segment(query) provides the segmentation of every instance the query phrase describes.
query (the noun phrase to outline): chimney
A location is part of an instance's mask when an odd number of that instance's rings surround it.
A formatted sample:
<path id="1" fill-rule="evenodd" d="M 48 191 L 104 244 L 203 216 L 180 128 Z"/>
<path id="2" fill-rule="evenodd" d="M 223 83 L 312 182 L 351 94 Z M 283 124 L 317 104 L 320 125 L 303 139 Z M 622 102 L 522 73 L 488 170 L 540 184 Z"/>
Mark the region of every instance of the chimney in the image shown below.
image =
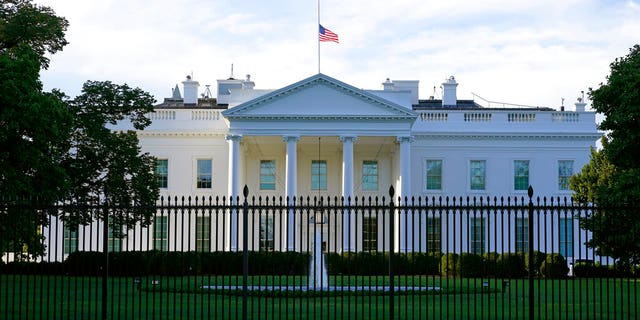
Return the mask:
<path id="1" fill-rule="evenodd" d="M 198 90 L 199 84 L 198 82 L 191 79 L 191 76 L 187 76 L 185 81 L 181 82 L 183 83 L 184 91 L 184 104 L 197 104 L 198 96 Z"/>
<path id="2" fill-rule="evenodd" d="M 581 91 L 581 97 L 578 98 L 576 103 L 575 104 L 575 111 L 578 112 L 585 112 L 586 103 L 584 101 L 584 91 Z"/>
<path id="3" fill-rule="evenodd" d="M 456 89 L 458 84 L 455 80 L 454 76 L 450 76 L 442 85 L 443 89 L 443 93 L 442 104 L 443 107 L 453 107 L 457 106 L 457 96 Z"/>
<path id="4" fill-rule="evenodd" d="M 252 77 L 248 74 L 246 75 L 246 79 L 243 83 L 243 89 L 247 89 L 250 90 L 254 88 L 255 87 L 255 83 L 249 78 Z"/>
<path id="5" fill-rule="evenodd" d="M 410 92 L 411 102 L 413 104 L 418 104 L 419 90 L 419 80 L 397 80 L 393 83 L 395 91 L 408 91 Z"/>
<path id="6" fill-rule="evenodd" d="M 576 103 L 575 104 L 575 111 L 578 112 L 585 112 L 586 103 L 584 102 L 583 98 L 578 98 Z"/>
<path id="7" fill-rule="evenodd" d="M 388 77 L 385 82 L 382 83 L 384 92 L 385 91 L 394 91 L 394 84 Z"/>

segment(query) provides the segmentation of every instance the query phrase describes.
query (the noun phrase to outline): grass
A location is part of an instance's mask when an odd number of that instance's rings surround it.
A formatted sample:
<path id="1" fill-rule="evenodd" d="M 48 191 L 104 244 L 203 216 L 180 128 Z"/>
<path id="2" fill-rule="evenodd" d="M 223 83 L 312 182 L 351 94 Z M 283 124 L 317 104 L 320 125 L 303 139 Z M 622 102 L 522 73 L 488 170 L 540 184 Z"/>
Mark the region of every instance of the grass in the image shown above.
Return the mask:
<path id="1" fill-rule="evenodd" d="M 112 278 L 108 280 L 107 314 L 109 319 L 192 319 L 207 318 L 230 319 L 242 318 L 243 296 L 229 291 L 207 291 L 199 288 L 203 285 L 242 286 L 242 277 L 187 276 L 181 277 L 142 277 L 139 286 L 134 278 Z M 399 319 L 474 319 L 525 319 L 528 314 L 528 283 L 525 279 L 509 280 L 505 289 L 501 279 L 469 279 L 413 276 L 393 278 L 396 286 L 439 286 L 443 290 L 438 293 L 411 292 L 399 293 L 394 297 L 394 316 Z M 84 277 L 18 275 L 0 275 L 0 319 L 95 319 L 101 316 L 102 278 Z M 627 319 L 640 318 L 638 281 L 623 279 L 567 279 L 555 280 L 535 279 L 534 312 L 536 319 Z M 314 293 L 296 292 L 284 295 L 270 294 L 258 294 L 247 297 L 246 308 L 250 319 L 334 319 L 338 318 L 369 319 L 389 318 L 391 301 L 388 294 L 360 291 L 341 294 L 322 291 Z M 330 278 L 330 285 L 371 286 L 389 286 L 389 277 L 334 276 Z M 248 279 L 249 285 L 302 286 L 306 284 L 306 276 L 255 276 Z M 488 288 L 482 285 L 487 282 Z"/>

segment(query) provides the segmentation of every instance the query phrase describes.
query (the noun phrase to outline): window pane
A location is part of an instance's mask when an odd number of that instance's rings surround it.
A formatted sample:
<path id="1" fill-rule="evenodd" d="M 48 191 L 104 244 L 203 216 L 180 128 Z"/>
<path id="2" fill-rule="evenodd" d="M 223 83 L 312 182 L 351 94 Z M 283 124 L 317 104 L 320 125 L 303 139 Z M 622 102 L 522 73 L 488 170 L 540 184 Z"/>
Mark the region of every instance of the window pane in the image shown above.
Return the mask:
<path id="1" fill-rule="evenodd" d="M 325 160 L 312 160 L 312 179 L 311 184 L 312 182 L 311 189 L 314 190 L 327 190 L 327 165 Z"/>
<path id="2" fill-rule="evenodd" d="M 426 190 L 441 190 L 442 186 L 442 160 L 427 160 L 426 163 L 427 172 L 426 175 Z"/>
<path id="3" fill-rule="evenodd" d="M 514 190 L 527 190 L 529 186 L 529 160 L 514 160 Z"/>
<path id="4" fill-rule="evenodd" d="M 485 190 L 486 162 L 485 160 L 472 160 L 470 163 L 470 190 Z"/>
<path id="5" fill-rule="evenodd" d="M 112 227 L 109 227 L 108 232 L 108 250 L 111 252 L 120 252 L 122 249 L 122 228 L 121 230 L 117 232 L 113 232 L 113 231 Z"/>
<path id="6" fill-rule="evenodd" d="M 470 218 L 470 233 L 471 237 L 470 242 L 470 252 L 476 254 L 480 254 L 484 253 L 485 243 L 485 223 L 484 218 Z"/>
<path id="7" fill-rule="evenodd" d="M 377 251 L 378 247 L 378 242 L 377 244 L 378 236 L 378 221 L 377 217 L 373 216 L 363 217 L 363 228 L 362 232 L 363 236 L 363 251 Z"/>
<path id="8" fill-rule="evenodd" d="M 212 188 L 212 159 L 197 159 L 197 188 Z"/>
<path id="9" fill-rule="evenodd" d="M 362 169 L 362 191 L 378 191 L 378 165 L 377 161 L 364 161 Z"/>
<path id="10" fill-rule="evenodd" d="M 516 252 L 528 252 L 528 218 L 524 217 L 516 217 L 516 228 L 515 232 L 516 242 L 515 241 L 516 247 Z"/>
<path id="11" fill-rule="evenodd" d="M 260 218 L 260 224 L 259 239 L 260 251 L 274 251 L 274 218 L 273 214 L 261 213 Z"/>
<path id="12" fill-rule="evenodd" d="M 196 251 L 206 252 L 210 252 L 211 234 L 211 218 L 208 216 L 197 216 L 196 219 Z"/>
<path id="13" fill-rule="evenodd" d="M 156 216 L 154 221 L 153 246 L 153 250 L 167 251 L 168 237 L 167 238 L 168 233 L 167 216 Z"/>
<path id="14" fill-rule="evenodd" d="M 442 247 L 441 246 L 441 217 L 431 217 L 426 219 L 427 227 L 426 225 L 427 235 L 427 251 L 431 253 L 437 253 L 441 252 Z"/>
<path id="15" fill-rule="evenodd" d="M 276 190 L 275 166 L 275 160 L 261 160 L 260 165 L 260 190 Z"/>
<path id="16" fill-rule="evenodd" d="M 64 239 L 63 250 L 64 254 L 69 254 L 78 251 L 78 226 L 72 226 L 64 225 Z"/>
<path id="17" fill-rule="evenodd" d="M 569 218 L 560 218 L 559 221 L 559 253 L 565 258 L 569 257 L 573 257 L 573 219 Z"/>
<path id="18" fill-rule="evenodd" d="M 157 160 L 156 161 L 156 173 L 157 181 L 159 188 L 167 188 L 168 186 L 168 160 L 166 159 L 159 159 Z"/>
<path id="19" fill-rule="evenodd" d="M 569 190 L 569 184 L 570 178 L 573 174 L 573 160 L 559 160 L 558 163 L 558 186 L 559 190 Z"/>

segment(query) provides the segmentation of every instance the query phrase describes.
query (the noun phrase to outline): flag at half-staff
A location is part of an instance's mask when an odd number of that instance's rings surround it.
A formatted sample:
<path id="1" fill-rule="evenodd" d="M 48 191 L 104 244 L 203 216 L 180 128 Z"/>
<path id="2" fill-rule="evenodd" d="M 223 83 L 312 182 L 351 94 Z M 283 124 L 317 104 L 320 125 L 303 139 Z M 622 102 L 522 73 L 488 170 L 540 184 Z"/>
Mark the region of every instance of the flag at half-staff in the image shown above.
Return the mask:
<path id="1" fill-rule="evenodd" d="M 335 33 L 319 24 L 319 41 L 322 42 L 334 42 L 339 43 L 338 35 Z"/>

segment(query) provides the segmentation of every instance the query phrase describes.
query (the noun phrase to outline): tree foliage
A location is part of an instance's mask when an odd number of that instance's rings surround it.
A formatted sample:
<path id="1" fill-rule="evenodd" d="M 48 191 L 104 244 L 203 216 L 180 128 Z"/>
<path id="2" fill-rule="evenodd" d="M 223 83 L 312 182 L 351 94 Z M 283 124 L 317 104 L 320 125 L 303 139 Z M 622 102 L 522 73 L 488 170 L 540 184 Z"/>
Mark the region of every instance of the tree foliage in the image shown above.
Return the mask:
<path id="1" fill-rule="evenodd" d="M 152 110 L 153 98 L 141 89 L 105 82 L 88 81 L 83 87 L 82 94 L 75 99 L 69 99 L 60 91 L 44 92 L 39 77 L 40 69 L 48 67 L 49 60 L 45 55 L 60 51 L 67 43 L 64 37 L 68 23 L 49 8 L 35 5 L 26 0 L 9 0 L 0 2 L 0 200 L 7 204 L 0 209 L 0 252 L 7 251 L 34 256 L 44 253 L 43 235 L 39 231 L 49 224 L 49 214 L 58 214 L 71 225 L 89 222 L 96 218 L 104 218 L 104 211 L 78 210 L 71 212 L 47 212 L 34 206 L 26 207 L 21 205 L 49 205 L 62 201 L 74 203 L 113 204 L 121 209 L 110 211 L 110 222 L 117 236 L 120 226 L 131 225 L 137 221 L 148 222 L 151 211 L 147 209 L 130 209 L 132 204 L 147 206 L 154 203 L 159 193 L 154 174 L 154 158 L 140 151 L 136 131 L 116 132 L 109 129 L 118 121 L 131 121 L 136 129 L 142 129 L 151 123 L 144 115 Z"/>
<path id="2" fill-rule="evenodd" d="M 0 53 L 18 56 L 21 52 L 14 52 L 21 48 L 28 47 L 32 49 L 38 57 L 41 66 L 46 69 L 50 60 L 45 56 L 46 53 L 53 54 L 61 50 L 68 43 L 65 38 L 65 33 L 68 26 L 68 22 L 65 18 L 56 16 L 54 12 L 51 8 L 32 4 L 29 0 L 3 0 L 0 4 Z"/>
<path id="3" fill-rule="evenodd" d="M 71 177 L 71 190 L 68 201 L 79 203 L 101 203 L 105 202 L 117 208 L 111 211 L 110 222 L 116 234 L 121 226 L 131 226 L 138 221 L 148 221 L 153 211 L 149 209 L 140 209 L 153 205 L 157 199 L 159 190 L 155 180 L 155 159 L 148 154 L 141 152 L 135 130 L 122 132 L 112 130 L 108 127 L 120 121 L 131 121 L 136 129 L 143 129 L 150 124 L 150 120 L 144 115 L 152 110 L 154 99 L 151 95 L 138 88 L 131 88 L 126 84 L 120 85 L 109 82 L 88 81 L 83 86 L 82 93 L 75 99 L 69 102 L 75 121 L 74 130 L 71 137 L 71 147 L 68 160 L 64 162 Z M 87 223 L 96 217 L 103 217 L 102 211 L 93 212 L 83 211 L 71 215 L 67 220 L 75 224 Z"/>
<path id="4" fill-rule="evenodd" d="M 606 117 L 600 125 L 600 129 L 606 130 L 607 134 L 603 138 L 602 151 L 592 150 L 590 161 L 581 172 L 572 178 L 571 185 L 576 200 L 583 203 L 594 203 L 598 208 L 589 216 L 581 221 L 582 227 L 593 232 L 593 238 L 587 244 L 595 248 L 600 255 L 610 256 L 631 263 L 640 263 L 640 210 L 637 209 L 640 202 L 640 141 L 640 45 L 635 45 L 625 57 L 618 58 L 610 65 L 611 71 L 606 82 L 597 89 L 590 89 L 589 95 L 595 110 Z"/>

